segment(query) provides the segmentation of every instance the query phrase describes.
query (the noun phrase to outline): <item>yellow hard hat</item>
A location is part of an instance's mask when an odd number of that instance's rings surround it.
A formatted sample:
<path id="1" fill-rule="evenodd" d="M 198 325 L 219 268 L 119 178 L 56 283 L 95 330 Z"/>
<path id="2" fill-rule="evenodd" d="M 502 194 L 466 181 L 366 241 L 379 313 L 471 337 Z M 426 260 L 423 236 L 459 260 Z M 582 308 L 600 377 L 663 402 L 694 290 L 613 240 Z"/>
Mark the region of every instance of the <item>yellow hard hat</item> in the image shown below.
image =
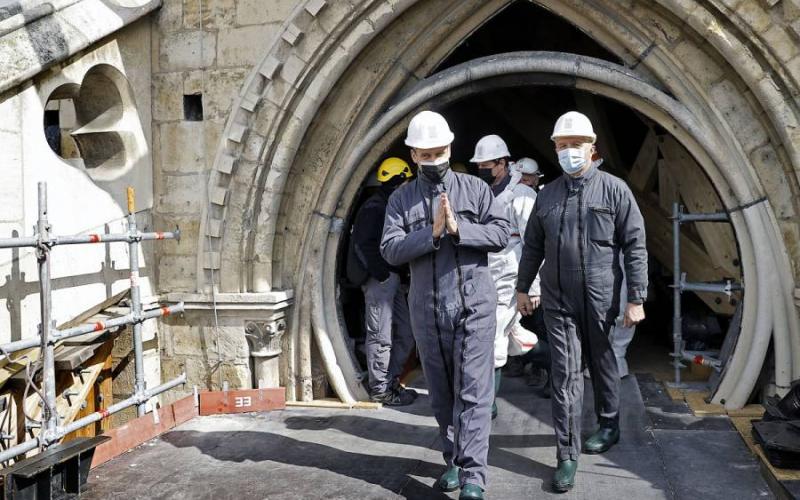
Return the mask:
<path id="1" fill-rule="evenodd" d="M 392 178 L 398 175 L 402 175 L 407 179 L 412 177 L 412 173 L 408 163 L 402 159 L 395 157 L 391 157 L 384 160 L 379 167 L 376 174 L 377 180 L 382 183 L 388 181 Z"/>

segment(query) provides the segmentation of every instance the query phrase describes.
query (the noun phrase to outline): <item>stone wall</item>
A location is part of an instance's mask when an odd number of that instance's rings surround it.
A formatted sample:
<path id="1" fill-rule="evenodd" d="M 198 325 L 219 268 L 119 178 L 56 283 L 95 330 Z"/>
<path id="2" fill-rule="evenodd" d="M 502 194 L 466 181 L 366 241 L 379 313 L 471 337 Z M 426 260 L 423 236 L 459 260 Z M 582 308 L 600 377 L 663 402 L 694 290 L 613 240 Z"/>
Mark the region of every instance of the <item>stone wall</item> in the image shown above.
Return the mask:
<path id="1" fill-rule="evenodd" d="M 156 220 L 179 224 L 183 234 L 181 244 L 167 249 L 158 255 L 159 289 L 179 299 L 198 290 L 198 269 L 207 262 L 215 273 L 214 280 L 218 283 L 228 278 L 220 273 L 220 260 L 227 257 L 216 253 L 199 263 L 197 242 L 205 236 L 200 234 L 204 209 L 221 211 L 226 201 L 206 192 L 208 179 L 232 105 L 265 47 L 280 33 L 281 26 L 297 2 L 282 0 L 165 0 L 154 21 L 158 34 L 153 41 L 153 116 Z M 211 314 L 195 314 L 163 324 L 162 364 L 166 377 L 186 371 L 192 384 L 205 388 L 219 387 L 226 381 L 232 387 L 250 387 L 253 383 L 243 320 L 254 317 L 245 315 L 227 317 L 221 322 Z M 185 95 L 202 95 L 203 121 L 185 120 L 184 101 Z M 225 231 L 240 231 L 237 227 L 216 227 L 207 236 L 213 239 Z M 215 299 L 208 294 L 204 299 L 210 304 Z"/>

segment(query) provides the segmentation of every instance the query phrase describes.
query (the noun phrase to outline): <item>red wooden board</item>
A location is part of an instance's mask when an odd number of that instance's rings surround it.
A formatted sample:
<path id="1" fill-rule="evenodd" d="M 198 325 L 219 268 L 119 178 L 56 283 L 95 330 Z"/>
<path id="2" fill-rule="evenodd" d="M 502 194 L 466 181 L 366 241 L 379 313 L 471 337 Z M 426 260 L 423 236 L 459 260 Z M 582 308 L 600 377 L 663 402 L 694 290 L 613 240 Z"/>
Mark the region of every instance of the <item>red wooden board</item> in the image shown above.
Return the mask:
<path id="1" fill-rule="evenodd" d="M 200 393 L 200 416 L 206 415 L 268 411 L 285 408 L 285 388 L 268 388 L 266 389 L 232 390 L 220 392 L 206 392 Z"/>
<path id="2" fill-rule="evenodd" d="M 121 426 L 103 434 L 112 438 L 107 441 L 96 448 L 92 463 L 93 468 L 137 446 L 166 432 L 197 415 L 193 396 L 188 396 L 168 406 L 159 409 L 159 424 L 155 423 L 152 413 L 132 420 Z"/>

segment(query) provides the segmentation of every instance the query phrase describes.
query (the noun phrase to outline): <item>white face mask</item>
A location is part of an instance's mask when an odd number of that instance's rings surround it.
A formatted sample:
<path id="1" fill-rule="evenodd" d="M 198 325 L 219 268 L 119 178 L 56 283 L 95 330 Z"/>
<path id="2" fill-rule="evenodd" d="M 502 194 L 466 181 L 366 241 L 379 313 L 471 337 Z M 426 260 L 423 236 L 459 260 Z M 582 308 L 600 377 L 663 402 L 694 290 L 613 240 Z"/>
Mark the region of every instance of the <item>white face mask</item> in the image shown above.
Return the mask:
<path id="1" fill-rule="evenodd" d="M 580 171 L 586 165 L 586 155 L 583 148 L 567 148 L 558 152 L 559 163 L 565 173 L 569 175 L 572 175 Z"/>
<path id="2" fill-rule="evenodd" d="M 430 161 L 420 161 L 419 164 L 421 166 L 439 166 L 445 163 L 449 162 L 449 155 L 446 155 L 448 156 L 438 158 L 434 160 Z"/>

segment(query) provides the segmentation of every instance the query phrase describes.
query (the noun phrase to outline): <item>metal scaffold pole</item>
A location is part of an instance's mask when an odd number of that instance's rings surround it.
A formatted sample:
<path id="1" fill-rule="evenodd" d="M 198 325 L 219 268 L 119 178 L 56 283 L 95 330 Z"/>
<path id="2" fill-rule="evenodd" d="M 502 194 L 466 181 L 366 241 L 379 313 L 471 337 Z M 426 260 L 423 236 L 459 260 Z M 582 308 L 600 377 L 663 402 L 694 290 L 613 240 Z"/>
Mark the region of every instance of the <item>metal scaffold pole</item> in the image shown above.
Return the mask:
<path id="1" fill-rule="evenodd" d="M 52 314 L 52 295 L 50 275 L 50 253 L 49 238 L 50 228 L 47 210 L 47 189 L 45 183 L 38 183 L 38 201 L 37 240 L 36 253 L 38 265 L 40 288 L 40 311 L 41 315 L 40 334 L 43 371 L 43 390 L 44 398 L 43 405 L 42 436 L 46 444 L 58 434 L 58 415 L 56 409 L 56 384 L 54 351 L 55 347 L 50 338 L 54 326 L 51 318 Z"/>
<path id="2" fill-rule="evenodd" d="M 128 220 L 129 248 L 130 270 L 130 295 L 132 316 L 137 320 L 133 325 L 133 341 L 135 361 L 135 394 L 143 394 L 145 390 L 142 338 L 142 324 L 138 320 L 141 315 L 141 308 L 139 278 L 139 244 L 135 212 L 135 196 L 134 189 L 129 187 L 127 191 Z M 145 414 L 146 407 L 145 402 L 140 402 L 137 407 L 137 413 L 140 418 Z"/>
<path id="3" fill-rule="evenodd" d="M 41 350 L 42 368 L 42 426 L 40 434 L 0 452 L 0 464 L 38 448 L 44 449 L 58 442 L 68 434 L 129 407 L 136 406 L 138 415 L 144 416 L 147 400 L 186 382 L 185 373 L 148 391 L 146 387 L 144 373 L 142 335 L 142 323 L 146 320 L 184 312 L 183 303 L 143 311 L 139 278 L 139 246 L 142 241 L 180 239 L 180 231 L 166 232 L 140 233 L 136 225 L 134 192 L 132 188 L 128 189 L 127 233 L 121 234 L 90 234 L 54 237 L 48 218 L 47 189 L 46 182 L 38 183 L 38 217 L 34 237 L 0 238 L 0 248 L 31 247 L 35 249 L 39 275 L 41 319 L 38 338 L 27 338 L 0 345 L 0 358 L 9 357 L 11 353 L 39 346 Z M 52 290 L 50 270 L 52 248 L 59 245 L 72 245 L 126 242 L 129 246 L 130 268 L 130 314 L 103 321 L 79 325 L 68 329 L 57 330 L 52 315 Z M 57 394 L 55 364 L 55 348 L 60 341 L 94 332 L 100 332 L 128 325 L 133 325 L 133 344 L 135 367 L 134 393 L 131 397 L 69 424 L 61 423 L 57 410 Z"/>
<path id="4" fill-rule="evenodd" d="M 702 222 L 730 222 L 730 214 L 723 212 L 686 214 L 680 204 L 676 202 L 673 206 L 673 298 L 674 302 L 673 317 L 673 341 L 674 349 L 672 353 L 674 370 L 674 387 L 682 387 L 681 376 L 681 370 L 684 366 L 682 362 L 686 361 L 705 366 L 709 366 L 718 371 L 722 369 L 724 365 L 723 361 L 714 356 L 710 356 L 705 353 L 686 351 L 684 346 L 681 301 L 681 294 L 687 291 L 725 294 L 730 298 L 733 291 L 740 291 L 744 289 L 742 285 L 729 280 L 717 283 L 687 282 L 686 274 L 681 272 L 681 250 L 680 229 L 682 224 Z"/>

